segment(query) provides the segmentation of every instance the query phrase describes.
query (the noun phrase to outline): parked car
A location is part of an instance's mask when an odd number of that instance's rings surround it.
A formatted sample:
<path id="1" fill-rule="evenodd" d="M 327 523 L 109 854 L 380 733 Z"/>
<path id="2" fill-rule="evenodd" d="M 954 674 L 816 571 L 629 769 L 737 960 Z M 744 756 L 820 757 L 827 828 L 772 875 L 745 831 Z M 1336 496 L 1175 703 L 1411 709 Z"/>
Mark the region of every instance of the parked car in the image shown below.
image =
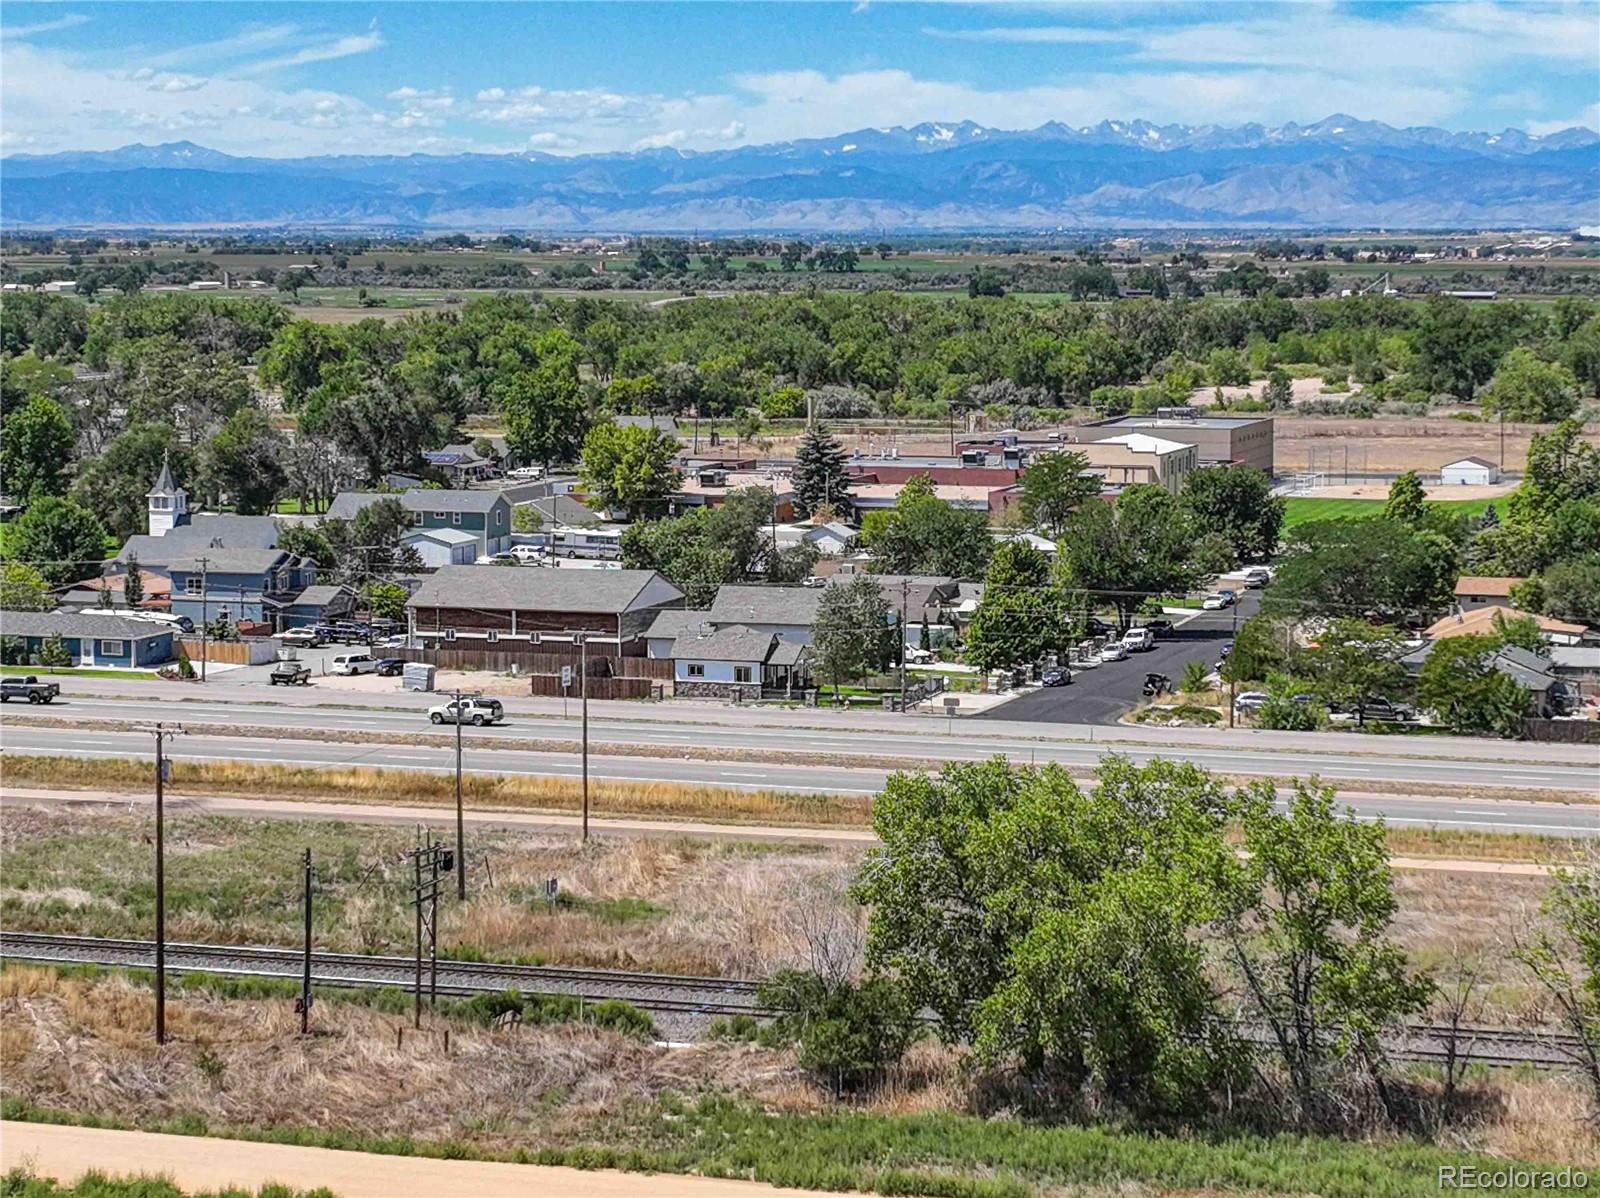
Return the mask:
<path id="1" fill-rule="evenodd" d="M 1139 652 L 1153 650 L 1155 646 L 1155 637 L 1147 628 L 1141 627 L 1128 630 L 1121 639 L 1121 643 L 1126 650 Z"/>
<path id="2" fill-rule="evenodd" d="M 544 546 L 524 545 L 519 544 L 512 547 L 508 552 L 520 562 L 524 564 L 534 561 L 547 555 L 548 550 Z"/>
<path id="3" fill-rule="evenodd" d="M 7 702 L 14 698 L 24 699 L 32 704 L 49 704 L 59 693 L 59 683 L 41 683 L 36 676 L 10 677 L 0 678 L 0 702 Z"/>
<path id="4" fill-rule="evenodd" d="M 1383 697 L 1370 697 L 1360 704 L 1344 704 L 1338 709 L 1341 713 L 1358 718 L 1364 714 L 1364 719 L 1390 722 L 1411 722 L 1418 719 L 1418 711 L 1409 704 L 1395 702 Z"/>
<path id="5" fill-rule="evenodd" d="M 503 705 L 496 699 L 479 698 L 462 698 L 459 704 L 454 700 L 429 709 L 429 719 L 433 724 L 453 723 L 469 723 L 476 726 L 501 722 L 504 717 Z"/>
<path id="6" fill-rule="evenodd" d="M 538 481 L 544 477 L 544 469 L 540 466 L 524 466 L 507 471 L 506 478 L 518 481 Z"/>
<path id="7" fill-rule="evenodd" d="M 826 587 L 829 583 L 829 578 L 818 576 L 809 576 L 802 580 L 802 586 L 809 588 L 821 588 Z"/>
<path id="8" fill-rule="evenodd" d="M 355 621 L 340 621 L 332 626 L 328 639 L 345 644 L 368 644 L 373 639 L 370 625 Z"/>
<path id="9" fill-rule="evenodd" d="M 1259 711 L 1269 699 L 1269 695 L 1262 691 L 1247 691 L 1236 696 L 1234 703 L 1235 710 L 1242 713 L 1251 714 Z"/>
<path id="10" fill-rule="evenodd" d="M 330 672 L 336 675 L 352 676 L 364 673 L 376 672 L 379 662 L 368 652 L 340 654 L 334 657 L 329 666 Z"/>
<path id="11" fill-rule="evenodd" d="M 1155 639 L 1159 640 L 1164 639 L 1171 635 L 1173 628 L 1171 620 L 1163 618 L 1148 620 L 1143 627 L 1148 630 Z"/>
<path id="12" fill-rule="evenodd" d="M 394 658 L 382 658 L 377 661 L 376 673 L 381 676 L 396 676 L 402 674 L 406 663 L 404 659 Z"/>
<path id="13" fill-rule="evenodd" d="M 409 635 L 405 633 L 398 633 L 394 635 L 384 637 L 374 642 L 373 648 L 398 648 L 409 647 Z"/>
<path id="14" fill-rule="evenodd" d="M 307 685 L 311 684 L 312 672 L 305 663 L 297 661 L 280 661 L 273 668 L 269 675 L 269 685 Z"/>
<path id="15" fill-rule="evenodd" d="M 924 664 L 937 660 L 937 656 L 933 651 L 916 646 L 908 646 L 905 651 L 907 663 Z"/>
<path id="16" fill-rule="evenodd" d="M 1120 642 L 1113 641 L 1106 644 L 1099 650 L 1099 657 L 1102 662 L 1120 661 L 1128 659 L 1128 649 Z"/>
<path id="17" fill-rule="evenodd" d="M 277 635 L 277 639 L 281 640 L 285 646 L 320 647 L 327 643 L 325 637 L 313 627 L 301 627 L 287 630 Z"/>
<path id="18" fill-rule="evenodd" d="M 1072 677 L 1070 670 L 1064 667 L 1052 667 L 1046 669 L 1042 672 L 1040 680 L 1042 685 L 1046 687 L 1053 687 L 1071 685 Z"/>
<path id="19" fill-rule="evenodd" d="M 1095 617 L 1091 617 L 1086 622 L 1085 631 L 1088 636 L 1111 636 L 1116 634 L 1118 630 L 1116 625 Z"/>
<path id="20" fill-rule="evenodd" d="M 1223 592 L 1217 592 L 1204 597 L 1201 604 L 1202 610 L 1209 611 L 1223 610 L 1232 605 L 1234 601 L 1230 594 Z"/>
<path id="21" fill-rule="evenodd" d="M 1252 589 L 1260 588 L 1265 586 L 1272 580 L 1272 572 L 1267 567 L 1250 567 L 1244 571 L 1242 576 L 1245 586 Z"/>

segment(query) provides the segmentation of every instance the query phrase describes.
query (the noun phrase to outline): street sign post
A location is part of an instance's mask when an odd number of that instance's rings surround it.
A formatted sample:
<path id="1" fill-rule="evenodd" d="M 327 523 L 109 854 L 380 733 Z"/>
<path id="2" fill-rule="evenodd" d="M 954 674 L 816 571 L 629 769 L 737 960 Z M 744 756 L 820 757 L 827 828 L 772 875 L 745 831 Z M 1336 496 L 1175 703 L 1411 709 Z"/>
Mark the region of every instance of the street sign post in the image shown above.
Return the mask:
<path id="1" fill-rule="evenodd" d="M 947 735 L 953 734 L 953 721 L 954 715 L 960 704 L 959 696 L 947 696 L 942 700 L 947 716 Z"/>

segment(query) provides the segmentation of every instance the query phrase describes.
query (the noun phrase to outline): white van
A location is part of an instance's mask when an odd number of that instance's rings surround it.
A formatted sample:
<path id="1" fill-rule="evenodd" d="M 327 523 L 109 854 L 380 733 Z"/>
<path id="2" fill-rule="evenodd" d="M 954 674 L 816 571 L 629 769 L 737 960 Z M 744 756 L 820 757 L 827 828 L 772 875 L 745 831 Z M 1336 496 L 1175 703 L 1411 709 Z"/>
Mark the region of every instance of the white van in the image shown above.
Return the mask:
<path id="1" fill-rule="evenodd" d="M 1130 628 L 1121 639 L 1122 646 L 1130 651 L 1144 651 L 1153 649 L 1155 645 L 1154 634 L 1147 628 Z"/>
<path id="2" fill-rule="evenodd" d="M 369 653 L 360 652 L 335 655 L 329 664 L 330 672 L 335 675 L 356 675 L 364 673 L 375 673 L 378 668 L 378 661 Z"/>

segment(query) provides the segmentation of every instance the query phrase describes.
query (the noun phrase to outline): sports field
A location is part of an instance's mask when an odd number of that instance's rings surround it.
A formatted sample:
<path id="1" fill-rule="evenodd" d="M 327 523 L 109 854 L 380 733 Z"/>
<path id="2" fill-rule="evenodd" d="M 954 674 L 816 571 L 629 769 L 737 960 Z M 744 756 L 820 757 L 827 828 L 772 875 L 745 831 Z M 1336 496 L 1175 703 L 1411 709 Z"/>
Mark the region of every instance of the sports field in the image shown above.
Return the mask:
<path id="1" fill-rule="evenodd" d="M 1318 520 L 1367 518 L 1381 515 L 1385 505 L 1384 501 L 1359 499 L 1290 497 L 1286 501 L 1284 528 L 1289 528 L 1299 524 Z M 1439 501 L 1432 505 L 1473 517 L 1479 516 L 1492 500 L 1487 499 Z"/>

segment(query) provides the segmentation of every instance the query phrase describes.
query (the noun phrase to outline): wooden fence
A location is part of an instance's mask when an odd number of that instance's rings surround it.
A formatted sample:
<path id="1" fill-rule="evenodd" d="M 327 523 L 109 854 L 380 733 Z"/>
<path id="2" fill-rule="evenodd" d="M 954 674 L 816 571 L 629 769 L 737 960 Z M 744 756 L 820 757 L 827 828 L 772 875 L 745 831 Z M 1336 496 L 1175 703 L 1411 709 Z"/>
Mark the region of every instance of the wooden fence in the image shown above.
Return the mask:
<path id="1" fill-rule="evenodd" d="M 587 693 L 589 698 L 597 700 L 636 700 L 653 698 L 662 693 L 663 684 L 654 682 L 648 678 L 624 677 L 591 677 L 587 681 Z M 530 692 L 533 696 L 579 698 L 581 694 L 580 685 L 576 678 L 569 689 L 563 691 L 560 675 L 533 674 L 529 676 Z"/>
<path id="2" fill-rule="evenodd" d="M 1548 742 L 1600 744 L 1600 721 L 1588 720 L 1568 720 L 1524 719 L 1523 724 L 1523 737 L 1529 740 Z"/>
<path id="3" fill-rule="evenodd" d="M 180 642 L 184 652 L 195 664 L 204 659 L 209 662 L 242 665 L 261 664 L 276 660 L 278 656 L 278 643 L 271 640 L 222 641 L 212 640 L 203 644 L 199 638 L 184 638 Z"/>
<path id="4" fill-rule="evenodd" d="M 445 647 L 432 647 L 383 649 L 381 654 L 405 660 L 432 664 L 442 669 L 472 669 L 509 672 L 514 666 L 518 673 L 532 675 L 557 675 L 568 665 L 577 674 L 584 659 L 578 651 L 555 653 L 525 649 L 515 644 L 487 643 L 466 644 L 456 642 Z M 591 649 L 587 659 L 587 672 L 591 678 L 619 677 L 666 681 L 672 678 L 672 662 L 667 659 L 608 656 Z"/>

